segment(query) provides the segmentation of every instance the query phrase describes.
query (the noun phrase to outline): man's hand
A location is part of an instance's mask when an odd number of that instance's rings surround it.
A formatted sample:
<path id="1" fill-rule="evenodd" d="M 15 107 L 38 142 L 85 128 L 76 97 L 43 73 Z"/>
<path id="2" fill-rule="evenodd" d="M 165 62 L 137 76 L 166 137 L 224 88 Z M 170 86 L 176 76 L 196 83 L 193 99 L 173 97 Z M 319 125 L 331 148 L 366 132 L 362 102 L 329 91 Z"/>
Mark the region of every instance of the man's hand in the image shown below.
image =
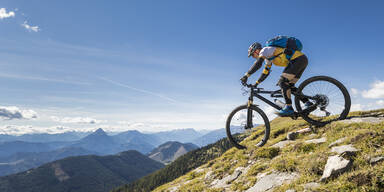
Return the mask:
<path id="1" fill-rule="evenodd" d="M 240 79 L 242 84 L 245 86 L 246 86 L 247 82 L 248 76 L 245 75 Z"/>

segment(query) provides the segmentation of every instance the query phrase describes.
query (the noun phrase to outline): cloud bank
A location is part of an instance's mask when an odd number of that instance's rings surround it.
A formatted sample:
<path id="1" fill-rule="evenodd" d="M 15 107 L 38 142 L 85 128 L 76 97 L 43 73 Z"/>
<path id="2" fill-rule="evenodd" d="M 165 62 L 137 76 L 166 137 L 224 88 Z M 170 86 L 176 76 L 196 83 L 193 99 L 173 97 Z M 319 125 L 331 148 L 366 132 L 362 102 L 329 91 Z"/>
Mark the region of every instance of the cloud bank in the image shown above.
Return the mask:
<path id="1" fill-rule="evenodd" d="M 31 110 L 22 110 L 17 107 L 13 106 L 8 107 L 0 106 L 0 118 L 7 120 L 18 119 L 33 119 L 37 118 L 37 114 L 35 111 Z"/>
<path id="2" fill-rule="evenodd" d="M 51 119 L 54 121 L 64 123 L 69 123 L 86 124 L 95 124 L 107 122 L 104 120 L 98 120 L 93 118 L 87 117 L 66 117 L 62 118 L 55 116 L 51 116 Z"/>
<path id="3" fill-rule="evenodd" d="M 371 89 L 362 91 L 362 95 L 364 98 L 377 99 L 384 98 L 384 81 L 377 81 L 372 84 L 371 85 Z"/>
<path id="4" fill-rule="evenodd" d="M 59 125 L 57 126 L 42 127 L 38 126 L 28 125 L 3 125 L 5 126 L 0 126 L 0 134 L 16 135 L 31 134 L 39 134 L 43 133 L 54 134 L 69 132 L 73 131 L 86 132 L 93 131 L 96 129 L 94 128 L 80 128 L 82 129 L 77 128 L 73 128 Z"/>
<path id="5" fill-rule="evenodd" d="M 8 12 L 7 12 L 5 8 L 0 8 L 0 18 L 1 20 L 7 18 L 11 17 L 15 17 L 15 12 L 12 11 Z"/>

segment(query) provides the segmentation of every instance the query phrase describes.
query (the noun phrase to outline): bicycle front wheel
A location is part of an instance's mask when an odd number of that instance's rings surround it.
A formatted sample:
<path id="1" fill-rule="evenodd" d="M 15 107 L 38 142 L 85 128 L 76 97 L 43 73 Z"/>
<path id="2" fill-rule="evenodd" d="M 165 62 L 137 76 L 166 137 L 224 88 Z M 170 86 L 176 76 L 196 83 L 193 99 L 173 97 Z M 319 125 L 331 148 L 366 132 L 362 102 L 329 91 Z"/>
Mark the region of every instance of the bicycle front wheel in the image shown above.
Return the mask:
<path id="1" fill-rule="evenodd" d="M 251 121 L 248 125 L 247 120 L 248 109 L 247 105 L 241 105 L 233 110 L 228 117 L 226 123 L 226 130 L 227 136 L 229 140 L 236 148 L 240 149 L 244 149 L 246 148 L 242 141 L 253 133 L 257 131 L 259 133 L 256 135 L 264 137 L 255 146 L 263 146 L 269 138 L 270 130 L 270 126 L 268 118 L 262 110 L 256 106 L 251 106 L 250 109 Z"/>
<path id="2" fill-rule="evenodd" d="M 314 125 L 319 126 L 323 126 L 328 123 L 337 120 L 341 120 L 346 118 L 349 112 L 351 104 L 350 96 L 347 90 L 343 84 L 335 79 L 330 77 L 324 76 L 316 76 L 308 79 L 303 82 L 298 88 L 298 93 L 302 93 L 304 95 L 312 97 L 311 102 L 316 105 L 316 109 L 309 113 L 305 114 L 301 114 L 304 120 Z M 299 97 L 295 97 L 295 102 L 296 108 L 299 113 L 305 108 Z"/>

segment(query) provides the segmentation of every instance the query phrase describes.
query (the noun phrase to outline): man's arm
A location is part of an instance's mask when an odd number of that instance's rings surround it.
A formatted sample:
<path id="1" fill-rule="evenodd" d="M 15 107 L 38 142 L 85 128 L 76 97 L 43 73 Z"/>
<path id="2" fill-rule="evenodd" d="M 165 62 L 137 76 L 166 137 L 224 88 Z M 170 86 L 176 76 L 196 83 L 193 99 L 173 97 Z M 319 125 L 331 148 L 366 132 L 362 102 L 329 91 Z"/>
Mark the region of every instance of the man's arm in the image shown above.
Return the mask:
<path id="1" fill-rule="evenodd" d="M 265 80 L 268 76 L 271 70 L 272 63 L 268 63 L 270 64 L 266 64 L 264 69 L 260 77 L 256 82 L 256 84 L 259 84 Z"/>
<path id="2" fill-rule="evenodd" d="M 264 58 L 258 58 L 249 70 L 245 75 L 248 77 L 258 70 L 259 69 L 261 68 L 263 61 L 264 63 Z"/>

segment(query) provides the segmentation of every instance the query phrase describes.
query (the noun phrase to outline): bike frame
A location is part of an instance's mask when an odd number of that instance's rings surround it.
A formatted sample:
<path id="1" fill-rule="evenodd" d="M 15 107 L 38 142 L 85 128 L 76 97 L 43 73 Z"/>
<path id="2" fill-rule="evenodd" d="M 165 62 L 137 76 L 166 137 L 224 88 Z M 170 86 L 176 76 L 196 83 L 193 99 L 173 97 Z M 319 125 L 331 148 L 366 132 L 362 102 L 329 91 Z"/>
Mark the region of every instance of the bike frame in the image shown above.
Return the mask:
<path id="1" fill-rule="evenodd" d="M 247 122 L 246 128 L 252 128 L 253 124 L 252 119 L 252 111 L 250 107 L 253 105 L 254 106 L 259 106 L 253 104 L 253 98 L 255 97 L 259 99 L 278 110 L 280 110 L 283 108 L 278 105 L 262 96 L 259 94 L 270 94 L 271 97 L 279 98 L 283 98 L 283 95 L 281 94 L 281 90 L 271 91 L 264 91 L 263 88 L 255 88 L 254 86 L 250 86 L 251 89 L 250 94 L 248 100 L 247 120 Z M 314 99 L 314 97 L 304 95 L 300 93 L 297 93 L 297 88 L 292 86 L 291 90 L 291 94 L 295 96 L 296 97 L 303 98 Z M 296 119 L 299 114 L 295 112 L 295 116 L 291 117 Z M 308 111 L 312 109 L 311 107 Z"/>

